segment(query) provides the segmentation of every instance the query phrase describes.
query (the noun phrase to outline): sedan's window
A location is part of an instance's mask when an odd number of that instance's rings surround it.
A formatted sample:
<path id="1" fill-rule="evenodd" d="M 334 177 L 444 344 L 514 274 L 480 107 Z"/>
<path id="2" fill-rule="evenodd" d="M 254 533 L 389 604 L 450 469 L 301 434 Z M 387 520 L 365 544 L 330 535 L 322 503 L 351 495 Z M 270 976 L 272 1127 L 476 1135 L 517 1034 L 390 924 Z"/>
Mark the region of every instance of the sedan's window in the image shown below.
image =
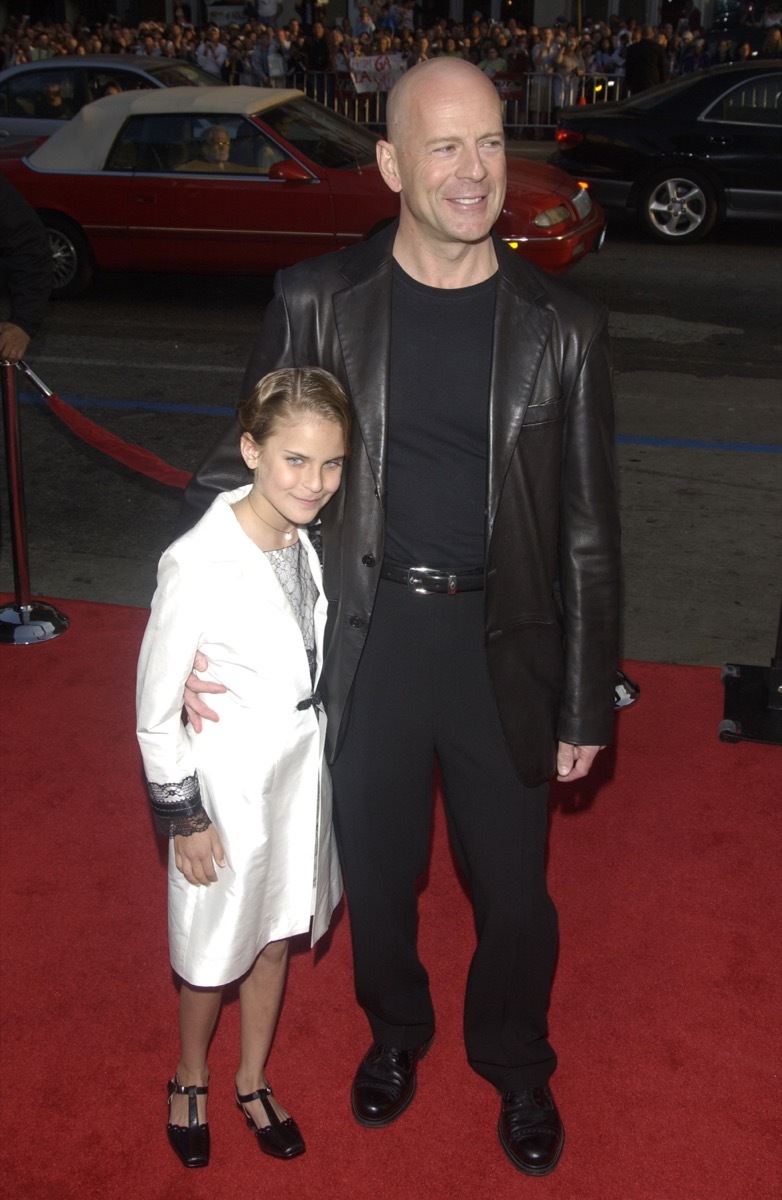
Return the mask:
<path id="1" fill-rule="evenodd" d="M 137 171 L 147 173 L 182 172 L 207 175 L 268 175 L 270 165 L 288 156 L 252 123 L 240 116 L 228 115 L 213 116 L 184 114 L 161 116 L 134 116 L 127 121 L 108 156 L 105 169 L 112 171 Z"/>
<path id="2" fill-rule="evenodd" d="M 4 102 L 3 109 L 10 116 L 70 120 L 84 104 L 84 98 L 78 94 L 78 74 L 64 69 L 62 73 L 49 70 L 24 72 L 7 80 L 3 87 Z"/>
<path id="3" fill-rule="evenodd" d="M 98 68 L 86 69 L 86 85 L 90 100 L 96 100 L 108 95 L 133 90 L 150 90 L 154 85 L 152 81 L 138 74 L 120 69 Z"/>
<path id="4" fill-rule="evenodd" d="M 329 168 L 356 168 L 374 164 L 377 137 L 369 131 L 303 97 L 277 105 L 258 114 L 258 118 L 292 146 L 319 166 Z"/>
<path id="5" fill-rule="evenodd" d="M 723 95 L 704 115 L 704 119 L 734 123 L 745 123 L 771 125 L 782 125 L 782 74 L 778 75 L 766 75 L 746 82 Z"/>

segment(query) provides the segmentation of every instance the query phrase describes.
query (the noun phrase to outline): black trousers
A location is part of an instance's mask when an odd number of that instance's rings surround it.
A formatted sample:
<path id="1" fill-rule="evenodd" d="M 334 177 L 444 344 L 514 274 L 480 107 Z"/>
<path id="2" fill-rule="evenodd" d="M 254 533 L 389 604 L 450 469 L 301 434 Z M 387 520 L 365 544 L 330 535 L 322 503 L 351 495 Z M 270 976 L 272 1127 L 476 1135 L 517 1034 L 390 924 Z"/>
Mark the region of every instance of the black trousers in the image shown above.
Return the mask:
<path id="1" fill-rule="evenodd" d="M 547 834 L 547 785 L 529 790 L 522 785 L 505 748 L 488 677 L 483 646 L 483 592 L 418 596 L 396 583 L 381 580 L 368 637 L 355 682 L 347 734 L 333 767 L 336 830 L 350 914 L 357 998 L 367 1014 L 375 1041 L 403 1048 L 414 1049 L 434 1033 L 434 1015 L 426 971 L 417 954 L 417 882 L 428 862 L 434 760 L 439 760 L 451 846 L 470 887 L 478 941 L 467 979 L 464 1022 L 466 1053 L 473 1068 L 503 1092 L 546 1083 L 557 1062 L 547 1038 L 547 1011 L 557 949 L 557 917 L 546 887 L 544 859 Z"/>

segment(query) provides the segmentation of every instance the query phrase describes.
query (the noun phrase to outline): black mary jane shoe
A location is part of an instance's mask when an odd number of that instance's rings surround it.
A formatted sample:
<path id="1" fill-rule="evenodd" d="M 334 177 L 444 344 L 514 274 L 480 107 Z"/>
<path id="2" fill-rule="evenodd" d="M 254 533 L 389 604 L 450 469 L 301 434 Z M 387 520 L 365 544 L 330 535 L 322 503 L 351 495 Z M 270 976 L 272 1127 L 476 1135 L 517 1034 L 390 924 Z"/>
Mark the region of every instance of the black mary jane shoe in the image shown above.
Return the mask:
<path id="1" fill-rule="evenodd" d="M 198 1168 L 207 1166 L 209 1162 L 210 1146 L 210 1136 L 208 1123 L 200 1124 L 198 1120 L 197 1097 L 208 1094 L 208 1086 L 181 1085 L 176 1077 L 167 1083 L 169 1112 L 172 1096 L 176 1094 L 188 1096 L 188 1125 L 184 1127 L 167 1122 L 167 1134 L 170 1145 L 184 1166 L 191 1168 Z"/>
<path id="2" fill-rule="evenodd" d="M 556 1167 L 562 1152 L 564 1141 L 564 1127 L 550 1089 L 544 1086 L 520 1091 L 511 1091 L 503 1094 L 498 1129 L 501 1145 L 509 1159 L 518 1170 L 528 1175 L 539 1176 L 547 1175 Z"/>
<path id="3" fill-rule="evenodd" d="M 291 1159 L 305 1152 L 306 1147 L 300 1131 L 295 1121 L 292 1117 L 281 1120 L 275 1111 L 270 1099 L 273 1094 L 269 1086 L 245 1095 L 236 1094 L 236 1105 L 245 1116 L 248 1126 L 255 1135 L 260 1149 L 269 1156 L 280 1159 Z M 269 1124 L 262 1127 L 257 1126 L 252 1117 L 248 1115 L 244 1106 L 258 1099 L 264 1108 Z"/>

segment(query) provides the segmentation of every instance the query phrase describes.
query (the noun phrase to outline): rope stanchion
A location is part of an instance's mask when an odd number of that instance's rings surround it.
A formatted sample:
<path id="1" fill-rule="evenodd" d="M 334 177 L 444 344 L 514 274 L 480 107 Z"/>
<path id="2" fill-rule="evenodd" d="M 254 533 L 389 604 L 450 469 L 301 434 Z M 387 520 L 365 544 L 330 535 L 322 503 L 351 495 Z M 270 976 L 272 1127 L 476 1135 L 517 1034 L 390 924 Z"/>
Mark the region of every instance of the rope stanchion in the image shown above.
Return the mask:
<path id="1" fill-rule="evenodd" d="M 30 588 L 18 413 L 18 401 L 14 366 L 4 362 L 0 367 L 2 386 L 2 398 L 6 445 L 6 457 L 15 587 L 15 603 L 0 608 L 0 644 L 31 644 L 51 640 L 69 628 L 69 618 L 48 603 L 30 600 Z"/>
<path id="2" fill-rule="evenodd" d="M 0 365 L 2 376 L 3 415 L 6 432 L 6 452 L 13 548 L 15 590 L 16 602 L 0 609 L 0 644 L 26 644 L 49 640 L 68 628 L 68 618 L 50 605 L 30 600 L 30 589 L 18 414 L 18 399 L 14 370 L 21 371 L 45 399 L 50 410 L 81 440 L 137 473 L 169 486 L 185 489 L 191 477 L 190 473 L 173 467 L 152 453 L 111 433 L 86 417 L 51 391 L 23 360 L 13 366 L 7 363 Z"/>
<path id="3" fill-rule="evenodd" d="M 26 363 L 20 362 L 19 367 L 45 399 L 50 410 L 79 438 L 123 465 L 158 482 L 182 489 L 186 487 L 191 477 L 190 473 L 172 466 L 152 453 L 109 432 L 85 416 L 52 392 L 31 369 Z"/>
<path id="4" fill-rule="evenodd" d="M 190 473 L 173 467 L 152 453 L 109 432 L 86 417 L 53 393 L 23 360 L 14 365 L 1 364 L 3 411 L 6 434 L 6 451 L 12 534 L 16 603 L 0 608 L 0 644 L 27 644 L 51 639 L 68 628 L 68 618 L 50 605 L 31 601 L 18 418 L 18 399 L 14 371 L 20 369 L 44 398 L 50 410 L 81 440 L 125 466 L 160 483 L 184 489 L 191 478 Z"/>

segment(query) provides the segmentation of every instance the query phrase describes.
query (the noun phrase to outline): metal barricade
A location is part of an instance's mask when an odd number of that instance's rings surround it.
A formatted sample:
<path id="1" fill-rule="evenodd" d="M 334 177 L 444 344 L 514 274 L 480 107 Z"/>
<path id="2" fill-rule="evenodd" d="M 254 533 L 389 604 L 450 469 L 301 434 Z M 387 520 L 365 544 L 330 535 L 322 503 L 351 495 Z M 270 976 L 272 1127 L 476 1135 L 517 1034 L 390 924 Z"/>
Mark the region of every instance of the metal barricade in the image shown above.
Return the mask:
<path id="1" fill-rule="evenodd" d="M 502 100 L 504 125 L 507 133 L 514 138 L 549 137 L 555 127 L 560 110 L 568 105 L 602 103 L 623 98 L 625 93 L 623 76 L 604 73 L 581 75 L 560 73 L 513 75 L 509 73 L 497 73 L 492 80 Z M 379 131 L 384 131 L 387 92 L 356 92 L 349 72 L 308 72 L 300 69 L 286 76 L 286 86 L 297 88 L 315 100 L 357 122 Z"/>
<path id="2" fill-rule="evenodd" d="M 312 98 L 358 123 L 363 124 L 380 132 L 385 129 L 386 92 L 367 92 L 357 93 L 350 72 L 309 72 L 301 70 L 293 72 L 286 77 L 286 86 L 299 89 Z"/>
<path id="3" fill-rule="evenodd" d="M 532 73 L 521 77 L 495 76 L 493 80 L 503 102 L 503 121 L 506 132 L 515 138 L 550 136 L 556 126 L 560 111 L 567 106 L 600 103 L 622 98 L 624 94 L 624 79 L 620 76 L 601 74 L 580 75 L 555 73 L 551 74 Z"/>

